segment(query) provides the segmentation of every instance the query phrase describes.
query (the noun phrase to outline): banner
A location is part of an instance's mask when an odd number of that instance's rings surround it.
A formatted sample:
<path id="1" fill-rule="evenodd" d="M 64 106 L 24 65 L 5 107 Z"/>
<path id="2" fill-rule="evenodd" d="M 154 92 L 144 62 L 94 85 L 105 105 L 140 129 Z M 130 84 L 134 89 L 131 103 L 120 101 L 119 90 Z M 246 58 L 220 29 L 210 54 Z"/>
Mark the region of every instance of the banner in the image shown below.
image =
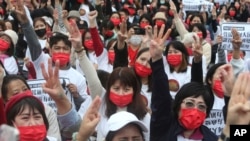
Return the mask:
<path id="1" fill-rule="evenodd" d="M 221 133 L 224 127 L 225 126 L 224 121 L 222 110 L 220 110 L 212 109 L 208 118 L 206 118 L 205 122 L 204 120 L 204 125 L 205 125 L 214 133 L 219 136 Z"/>
<path id="2" fill-rule="evenodd" d="M 183 11 L 204 11 L 211 12 L 213 8 L 214 4 L 208 1 L 204 0 L 183 0 Z"/>
<path id="3" fill-rule="evenodd" d="M 223 39 L 222 43 L 221 48 L 227 50 L 233 50 L 233 47 L 231 41 L 233 37 L 232 36 L 231 29 L 234 28 L 238 31 L 242 40 L 241 50 L 250 50 L 250 23 L 243 23 L 237 22 L 239 23 L 223 23 L 221 26 L 221 31 Z"/>
<path id="4" fill-rule="evenodd" d="M 43 85 L 46 81 L 43 79 L 35 79 L 33 80 L 28 80 L 27 82 L 30 88 L 33 93 L 33 95 L 40 99 L 43 103 L 44 104 L 48 105 L 49 106 L 54 110 L 55 110 L 56 113 L 57 109 L 55 102 L 49 95 L 50 94 L 45 93 L 42 89 L 42 83 Z M 68 78 L 61 78 L 59 79 L 63 88 L 65 92 L 65 93 L 70 101 L 71 101 L 72 105 L 74 105 L 73 97 L 69 91 L 67 87 L 67 86 L 69 83 L 70 82 Z"/>

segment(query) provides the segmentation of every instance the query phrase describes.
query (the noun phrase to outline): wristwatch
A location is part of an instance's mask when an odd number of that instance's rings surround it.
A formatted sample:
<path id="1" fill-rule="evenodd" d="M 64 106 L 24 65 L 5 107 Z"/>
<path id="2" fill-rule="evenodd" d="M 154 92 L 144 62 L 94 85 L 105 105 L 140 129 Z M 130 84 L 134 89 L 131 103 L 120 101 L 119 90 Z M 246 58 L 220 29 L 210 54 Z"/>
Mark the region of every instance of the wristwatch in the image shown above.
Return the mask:
<path id="1" fill-rule="evenodd" d="M 226 137 L 226 135 L 222 132 L 220 136 L 220 139 L 223 141 L 230 141 L 230 137 Z"/>

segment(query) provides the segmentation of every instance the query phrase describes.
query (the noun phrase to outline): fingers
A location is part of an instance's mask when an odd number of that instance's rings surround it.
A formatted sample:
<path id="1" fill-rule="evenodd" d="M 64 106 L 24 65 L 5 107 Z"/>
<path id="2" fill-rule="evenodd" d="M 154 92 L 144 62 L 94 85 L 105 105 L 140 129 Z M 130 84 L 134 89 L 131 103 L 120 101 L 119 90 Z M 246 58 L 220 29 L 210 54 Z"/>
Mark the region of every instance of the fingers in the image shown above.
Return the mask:
<path id="1" fill-rule="evenodd" d="M 51 58 L 49 58 L 48 61 L 48 77 L 50 77 L 50 79 L 53 75 L 52 62 Z"/>
<path id="2" fill-rule="evenodd" d="M 241 92 L 241 88 L 242 82 L 243 82 L 245 78 L 244 78 L 246 75 L 246 73 L 240 73 L 236 81 L 235 82 L 233 90 L 231 96 L 233 98 L 237 98 L 238 94 L 239 96 Z"/>
<path id="3" fill-rule="evenodd" d="M 153 35 L 153 39 L 157 39 L 157 35 L 158 31 L 157 25 L 154 26 Z"/>
<path id="4" fill-rule="evenodd" d="M 168 39 L 172 31 L 172 29 L 170 27 L 165 34 L 163 38 L 164 40 Z"/>
<path id="5" fill-rule="evenodd" d="M 97 114 L 99 111 L 99 109 L 101 105 L 101 100 L 99 96 L 96 96 L 94 100 L 92 102 L 88 110 L 89 115 L 90 113 L 95 114 Z"/>
<path id="6" fill-rule="evenodd" d="M 163 33 L 165 28 L 165 24 L 163 24 L 160 29 L 158 36 L 158 38 L 162 38 L 163 37 Z"/>

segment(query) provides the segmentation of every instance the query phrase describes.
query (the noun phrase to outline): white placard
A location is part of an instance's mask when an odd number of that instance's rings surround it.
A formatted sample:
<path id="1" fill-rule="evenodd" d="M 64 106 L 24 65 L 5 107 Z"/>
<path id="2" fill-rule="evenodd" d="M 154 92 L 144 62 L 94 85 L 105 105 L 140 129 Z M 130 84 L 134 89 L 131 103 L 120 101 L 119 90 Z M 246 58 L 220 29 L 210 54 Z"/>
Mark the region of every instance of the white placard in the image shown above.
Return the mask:
<path id="1" fill-rule="evenodd" d="M 231 0 L 214 0 L 215 3 L 219 3 L 220 5 L 224 4 L 231 3 Z"/>
<path id="2" fill-rule="evenodd" d="M 213 3 L 210 2 L 205 0 L 183 0 L 183 10 L 186 11 L 204 11 L 211 12 L 213 8 Z"/>
<path id="3" fill-rule="evenodd" d="M 43 79 L 36 79 L 32 80 L 28 80 L 27 82 L 34 96 L 35 96 L 40 99 L 43 103 L 44 104 L 48 105 L 49 106 L 54 110 L 55 110 L 56 113 L 57 109 L 57 108 L 54 100 L 46 93 L 42 90 L 42 83 L 43 85 L 46 81 Z M 73 97 L 69 91 L 67 87 L 67 86 L 69 83 L 70 82 L 68 78 L 62 78 L 58 79 L 60 80 L 62 86 L 65 91 L 65 93 L 70 101 L 71 101 L 72 105 L 74 105 Z"/>
<path id="4" fill-rule="evenodd" d="M 222 110 L 220 110 L 212 109 L 208 118 L 207 117 L 204 123 L 204 125 L 205 125 L 214 133 L 219 136 L 221 133 L 225 125 L 224 122 L 223 114 Z"/>
<path id="5" fill-rule="evenodd" d="M 221 34 L 223 38 L 222 46 L 221 44 L 222 49 L 229 50 L 233 50 L 233 47 L 231 41 L 233 37 L 232 36 L 231 29 L 234 28 L 238 31 L 241 37 L 242 41 L 242 45 L 240 49 L 243 50 L 250 50 L 250 23 L 244 23 L 239 22 L 237 23 L 223 23 L 221 26 Z"/>

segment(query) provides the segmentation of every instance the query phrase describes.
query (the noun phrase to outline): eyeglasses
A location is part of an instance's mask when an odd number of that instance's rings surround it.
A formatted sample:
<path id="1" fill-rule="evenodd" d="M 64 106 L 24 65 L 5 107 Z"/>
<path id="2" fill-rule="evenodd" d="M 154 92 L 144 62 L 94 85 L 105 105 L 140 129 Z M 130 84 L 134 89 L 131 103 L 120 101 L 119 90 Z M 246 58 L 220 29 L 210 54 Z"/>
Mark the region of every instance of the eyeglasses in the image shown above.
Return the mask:
<path id="1" fill-rule="evenodd" d="M 205 112 L 207 108 L 207 106 L 203 103 L 201 103 L 195 104 L 195 101 L 191 99 L 187 99 L 183 100 L 184 105 L 185 103 L 186 108 L 193 108 L 197 107 L 197 109 L 199 109 L 201 111 Z"/>

